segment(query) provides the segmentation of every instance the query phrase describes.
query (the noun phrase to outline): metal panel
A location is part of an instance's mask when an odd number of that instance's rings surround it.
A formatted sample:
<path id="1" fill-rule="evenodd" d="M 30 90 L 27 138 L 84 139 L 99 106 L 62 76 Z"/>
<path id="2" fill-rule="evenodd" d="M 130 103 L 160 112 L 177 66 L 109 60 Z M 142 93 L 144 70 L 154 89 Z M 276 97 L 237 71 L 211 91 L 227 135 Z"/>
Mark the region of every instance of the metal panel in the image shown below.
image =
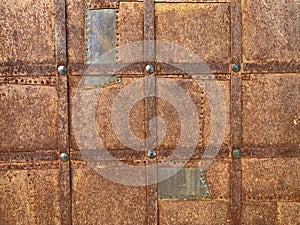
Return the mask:
<path id="1" fill-rule="evenodd" d="M 175 168 L 170 168 L 158 167 L 158 179 L 165 177 L 169 177 L 172 173 L 174 175 L 158 184 L 158 198 L 161 199 L 178 199 L 176 200 L 210 198 L 210 193 L 206 177 L 203 168 L 181 168 L 183 169 Z"/>
<path id="2" fill-rule="evenodd" d="M 116 27 L 115 29 L 116 23 L 116 14 L 115 10 L 111 9 L 91 10 L 86 9 L 85 32 L 85 64 L 112 64 L 116 62 Z"/>
<path id="3" fill-rule="evenodd" d="M 300 48 L 299 44 L 300 40 L 300 20 L 299 14 L 300 6 L 299 1 L 295 0 L 296 1 L 282 0 L 280 1 L 256 0 L 251 1 L 247 0 L 242 0 L 243 16 L 243 60 L 246 62 L 268 62 L 272 61 L 283 62 L 299 62 L 300 56 Z"/>
<path id="4" fill-rule="evenodd" d="M 47 225 L 60 224 L 61 219 L 60 214 L 59 195 L 59 171 L 55 169 L 36 170 L 32 168 L 28 170 L 8 170 L 0 171 L 0 182 L 1 186 L 0 203 L 0 218 L 1 224 L 9 225 L 22 224 L 43 224 Z M 49 187 L 51 187 L 51 191 L 49 191 Z"/>
<path id="5" fill-rule="evenodd" d="M 24 151 L 47 150 L 52 150 L 57 149 L 57 99 L 55 87 L 51 86 L 43 86 L 55 82 L 55 81 L 40 77 L 39 79 L 35 78 L 31 79 L 25 78 L 15 78 L 11 80 L 22 84 L 4 84 L 0 85 L 1 101 L 0 107 L 1 113 L 0 121 L 1 137 L 0 151 L 3 152 L 11 151 L 15 152 Z M 7 78 L 7 82 L 12 79 Z"/>
<path id="6" fill-rule="evenodd" d="M 288 146 L 299 146 L 300 142 L 299 138 L 300 136 L 300 128 L 299 118 L 300 114 L 299 110 L 300 100 L 300 76 L 297 74 L 270 74 L 266 75 L 260 74 L 255 75 L 250 75 L 250 81 L 243 81 L 243 144 L 246 146 L 256 147 L 269 146 L 275 146 L 279 147 Z"/>
<path id="7" fill-rule="evenodd" d="M 22 1 L 1 1 L 1 24 L 0 39 L 1 43 L 0 52 L 0 63 L 17 63 L 30 64 L 41 63 L 50 64 L 55 62 L 54 18 L 53 15 L 54 9 L 52 0 L 44 0 L 40 1 L 28 0 Z"/>
<path id="8" fill-rule="evenodd" d="M 176 51 L 176 44 L 182 46 L 188 50 L 198 55 L 202 61 L 209 62 L 228 63 L 230 60 L 230 9 L 229 4 L 205 4 L 183 3 L 170 4 L 164 3 L 157 3 L 155 6 L 155 12 L 157 17 L 156 28 L 156 39 L 160 41 L 165 41 L 169 42 L 169 45 L 157 45 L 156 52 L 157 53 L 156 58 L 158 61 L 176 63 L 189 63 L 190 59 L 187 51 Z M 170 48 L 175 50 L 170 51 Z"/>

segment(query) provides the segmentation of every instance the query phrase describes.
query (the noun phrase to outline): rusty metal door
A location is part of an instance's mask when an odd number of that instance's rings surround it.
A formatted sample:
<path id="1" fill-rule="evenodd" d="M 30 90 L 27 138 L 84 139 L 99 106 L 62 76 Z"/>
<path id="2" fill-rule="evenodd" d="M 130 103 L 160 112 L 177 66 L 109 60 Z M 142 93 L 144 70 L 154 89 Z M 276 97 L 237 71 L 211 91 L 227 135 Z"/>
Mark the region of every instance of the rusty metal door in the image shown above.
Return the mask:
<path id="1" fill-rule="evenodd" d="M 0 38 L 1 42 L 0 63 L 0 225 L 21 224 L 211 224 L 300 224 L 300 44 L 300 2 L 296 0 L 197 0 L 147 0 L 143 1 L 79 0 L 1 1 Z"/>

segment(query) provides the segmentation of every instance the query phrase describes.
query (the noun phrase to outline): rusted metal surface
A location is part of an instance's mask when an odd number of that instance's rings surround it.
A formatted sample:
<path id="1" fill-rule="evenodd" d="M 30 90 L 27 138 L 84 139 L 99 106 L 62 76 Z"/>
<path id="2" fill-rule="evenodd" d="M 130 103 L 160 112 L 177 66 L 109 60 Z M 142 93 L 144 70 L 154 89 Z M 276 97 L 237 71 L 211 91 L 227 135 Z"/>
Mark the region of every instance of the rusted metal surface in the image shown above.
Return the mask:
<path id="1" fill-rule="evenodd" d="M 85 167 L 81 169 L 77 169 L 73 167 L 72 183 L 73 189 L 72 188 L 73 223 L 74 225 L 78 224 L 82 225 L 83 224 L 147 224 L 146 187 L 135 187 L 117 184 L 102 177 L 92 169 L 88 167 Z"/>
<path id="2" fill-rule="evenodd" d="M 156 50 L 156 61 L 184 63 L 190 62 L 189 59 L 184 51 L 176 51 L 175 44 L 182 46 L 184 48 L 193 52 L 199 56 L 201 61 L 207 62 L 224 63 L 230 63 L 230 5 L 226 3 L 222 4 L 213 4 L 209 3 L 205 4 L 185 3 L 178 3 L 174 4 L 166 3 L 157 3 L 155 6 L 155 15 L 157 16 L 156 29 L 156 40 L 169 42 L 174 49 L 174 50 L 165 49 L 169 45 L 161 45 Z M 214 48 L 213 46 L 218 46 L 218 48 Z"/>
<path id="3" fill-rule="evenodd" d="M 0 84 L 1 102 L 0 106 L 1 114 L 0 120 L 1 134 L 1 139 L 0 152 L 7 152 L 34 151 L 37 150 L 52 150 L 57 149 L 57 105 L 56 100 L 57 100 L 55 87 L 49 86 L 30 85 L 10 84 Z"/>
<path id="4" fill-rule="evenodd" d="M 86 4 L 88 8 L 92 10 L 112 8 L 118 8 L 119 6 L 119 0 L 108 0 L 110 1 L 104 0 L 86 0 Z"/>
<path id="5" fill-rule="evenodd" d="M 276 2 L 263 0 L 264 1 L 256 0 L 252 1 L 246 0 L 242 0 L 243 20 L 243 62 L 268 62 L 272 61 L 285 62 L 299 62 L 300 52 L 299 44 L 300 40 L 299 15 L 300 5 L 298 1 L 291 1 L 285 0 Z"/>
<path id="6" fill-rule="evenodd" d="M 243 81 L 243 122 L 248 125 L 243 127 L 243 145 L 251 147 L 265 147 L 270 146 L 285 147 L 292 146 L 297 147 L 300 143 L 300 123 L 298 122 L 300 98 L 299 94 L 300 90 L 300 76 L 297 74 L 259 74 L 255 75 L 251 75 L 249 81 Z"/>
<path id="7" fill-rule="evenodd" d="M 45 224 L 49 225 L 56 224 L 60 224 L 61 218 L 60 214 L 59 195 L 59 171 L 56 169 L 42 169 L 37 170 L 34 168 L 27 168 L 29 169 L 17 170 L 2 170 L 1 168 L 0 175 L 1 192 L 0 199 L 1 202 L 0 207 L 0 218 L 1 224 L 9 225 L 18 224 Z M 51 191 L 49 191 L 49 187 L 51 187 Z"/>
<path id="8" fill-rule="evenodd" d="M 3 1 L 1 4 L 1 27 L 0 38 L 1 42 L 0 55 L 0 63 L 7 63 L 32 64 L 38 63 L 51 64 L 55 62 L 54 54 L 55 56 L 54 33 L 54 21 L 52 16 L 54 9 L 52 0 L 45 0 L 37 2 L 32 0 L 27 0 L 20 2 Z"/>
<path id="9" fill-rule="evenodd" d="M 243 209 L 242 220 L 241 224 L 261 225 L 268 224 L 277 224 L 276 221 L 276 202 L 243 202 Z"/>
<path id="10" fill-rule="evenodd" d="M 270 159 L 246 159 L 242 160 L 243 172 L 242 176 L 243 178 L 243 201 L 290 201 L 299 202 L 300 198 L 299 185 L 299 173 L 300 162 L 299 158 L 292 158 L 288 159 L 282 158 L 273 159 L 269 158 Z"/>
<path id="11" fill-rule="evenodd" d="M 189 224 L 193 225 L 200 224 L 212 225 L 221 224 L 229 224 L 229 205 L 228 201 L 176 201 L 164 200 L 159 202 L 160 213 L 159 224 Z"/>

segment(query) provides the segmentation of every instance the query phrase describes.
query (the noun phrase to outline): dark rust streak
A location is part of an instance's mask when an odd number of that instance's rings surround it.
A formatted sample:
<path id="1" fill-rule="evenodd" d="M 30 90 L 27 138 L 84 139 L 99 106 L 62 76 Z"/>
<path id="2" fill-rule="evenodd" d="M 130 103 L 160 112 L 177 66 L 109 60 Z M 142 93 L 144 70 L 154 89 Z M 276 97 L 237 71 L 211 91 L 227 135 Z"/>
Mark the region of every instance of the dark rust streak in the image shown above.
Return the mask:
<path id="1" fill-rule="evenodd" d="M 45 152 L 47 151 L 39 152 L 1 152 L 0 155 L 0 163 L 3 162 L 10 162 L 17 163 L 28 162 L 47 161 L 54 161 L 58 160 L 58 154 L 56 150 L 51 150 L 53 151 Z"/>
<path id="2" fill-rule="evenodd" d="M 50 162 L 44 162 L 36 163 L 38 162 L 14 163 L 0 163 L 0 170 L 37 170 L 41 170 L 46 169 L 44 170 L 54 169 L 58 169 L 59 165 L 59 162 L 57 161 L 54 161 Z"/>
<path id="3" fill-rule="evenodd" d="M 27 62 L 20 62 L 22 63 L 17 62 L 19 63 L 0 64 L 0 70 L 1 76 L 28 76 L 26 75 L 34 76 L 47 75 L 51 76 L 56 75 L 55 70 L 56 66 L 54 65 L 38 65 L 40 64 L 34 65 L 29 65 L 25 63 Z"/>
<path id="4" fill-rule="evenodd" d="M 251 63 L 243 63 L 243 72 L 246 73 L 296 73 L 300 72 L 300 63 L 298 62 L 270 62 L 258 63 L 255 62 Z"/>
<path id="5" fill-rule="evenodd" d="M 58 90 L 58 147 L 59 153 L 69 153 L 69 149 L 68 126 L 68 87 L 67 76 L 59 76 L 58 79 L 57 92 Z M 70 167 L 69 162 L 60 162 L 60 194 L 61 216 L 63 225 L 71 225 L 71 201 L 70 178 Z"/>
<path id="6" fill-rule="evenodd" d="M 67 65 L 67 51 L 66 30 L 66 5 L 65 0 L 54 0 L 55 20 L 55 28 L 56 48 L 56 61 L 57 65 Z"/>
<path id="7" fill-rule="evenodd" d="M 155 23 L 154 0 L 145 0 L 144 3 L 144 60 L 147 61 L 155 61 Z"/>
<path id="8" fill-rule="evenodd" d="M 231 223 L 229 224 L 236 224 L 236 225 L 240 224 L 241 218 L 241 214 L 242 204 L 241 199 L 242 201 L 242 163 L 240 159 L 233 159 L 232 162 L 231 166 L 230 179 L 230 205 L 231 219 Z"/>
<path id="9" fill-rule="evenodd" d="M 231 144 L 233 149 L 237 148 L 241 148 L 242 140 L 242 103 L 241 105 L 242 97 L 242 76 L 241 72 L 237 73 L 232 72 L 231 75 Z M 242 206 L 241 202 L 242 188 L 242 164 L 240 159 L 232 159 L 230 177 L 230 208 L 231 224 L 236 225 L 241 224 L 241 220 Z M 230 4 L 231 4 L 231 62 L 241 64 L 242 55 L 241 51 L 242 27 L 241 0 L 232 0 Z"/>
<path id="10" fill-rule="evenodd" d="M 255 148 L 251 148 L 246 147 L 242 148 L 242 157 L 245 158 L 299 158 L 300 156 L 300 147 L 273 147 Z"/>
<path id="11" fill-rule="evenodd" d="M 149 62 L 149 61 L 154 62 L 156 58 L 155 53 L 155 25 L 154 0 L 145 0 L 144 3 L 144 61 Z M 156 130 L 156 120 L 152 123 L 153 127 L 151 134 L 149 128 L 148 128 L 150 120 L 156 119 L 156 101 L 155 97 L 147 97 L 150 96 L 156 96 L 156 79 L 155 75 L 150 75 L 146 74 L 145 81 L 145 85 L 146 123 L 146 138 L 154 137 L 152 144 L 146 141 L 146 152 L 150 147 L 152 145 L 156 146 L 157 131 Z M 148 166 L 150 162 L 150 164 L 154 165 L 155 169 L 151 170 L 147 167 L 147 203 L 148 225 L 154 225 L 158 224 L 158 210 L 157 187 L 157 167 L 156 169 L 157 162 L 155 158 L 153 161 L 148 161 Z M 153 183 L 150 185 L 148 184 Z"/>

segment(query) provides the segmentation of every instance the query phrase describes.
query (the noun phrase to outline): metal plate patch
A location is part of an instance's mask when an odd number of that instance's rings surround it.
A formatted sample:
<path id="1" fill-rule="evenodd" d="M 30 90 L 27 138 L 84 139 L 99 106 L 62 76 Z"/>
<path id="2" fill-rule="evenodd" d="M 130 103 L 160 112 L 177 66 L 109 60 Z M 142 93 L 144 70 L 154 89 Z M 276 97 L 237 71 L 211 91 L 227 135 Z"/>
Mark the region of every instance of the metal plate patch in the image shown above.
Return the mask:
<path id="1" fill-rule="evenodd" d="M 176 173 L 169 178 L 159 183 L 158 184 L 158 197 L 160 200 L 165 199 L 175 199 L 179 200 L 190 199 L 188 200 L 197 199 L 203 199 L 210 198 L 210 193 L 209 189 L 208 184 L 204 170 L 201 168 L 183 168 L 178 171 L 178 168 L 158 168 L 158 177 L 168 177 L 172 174 Z"/>

